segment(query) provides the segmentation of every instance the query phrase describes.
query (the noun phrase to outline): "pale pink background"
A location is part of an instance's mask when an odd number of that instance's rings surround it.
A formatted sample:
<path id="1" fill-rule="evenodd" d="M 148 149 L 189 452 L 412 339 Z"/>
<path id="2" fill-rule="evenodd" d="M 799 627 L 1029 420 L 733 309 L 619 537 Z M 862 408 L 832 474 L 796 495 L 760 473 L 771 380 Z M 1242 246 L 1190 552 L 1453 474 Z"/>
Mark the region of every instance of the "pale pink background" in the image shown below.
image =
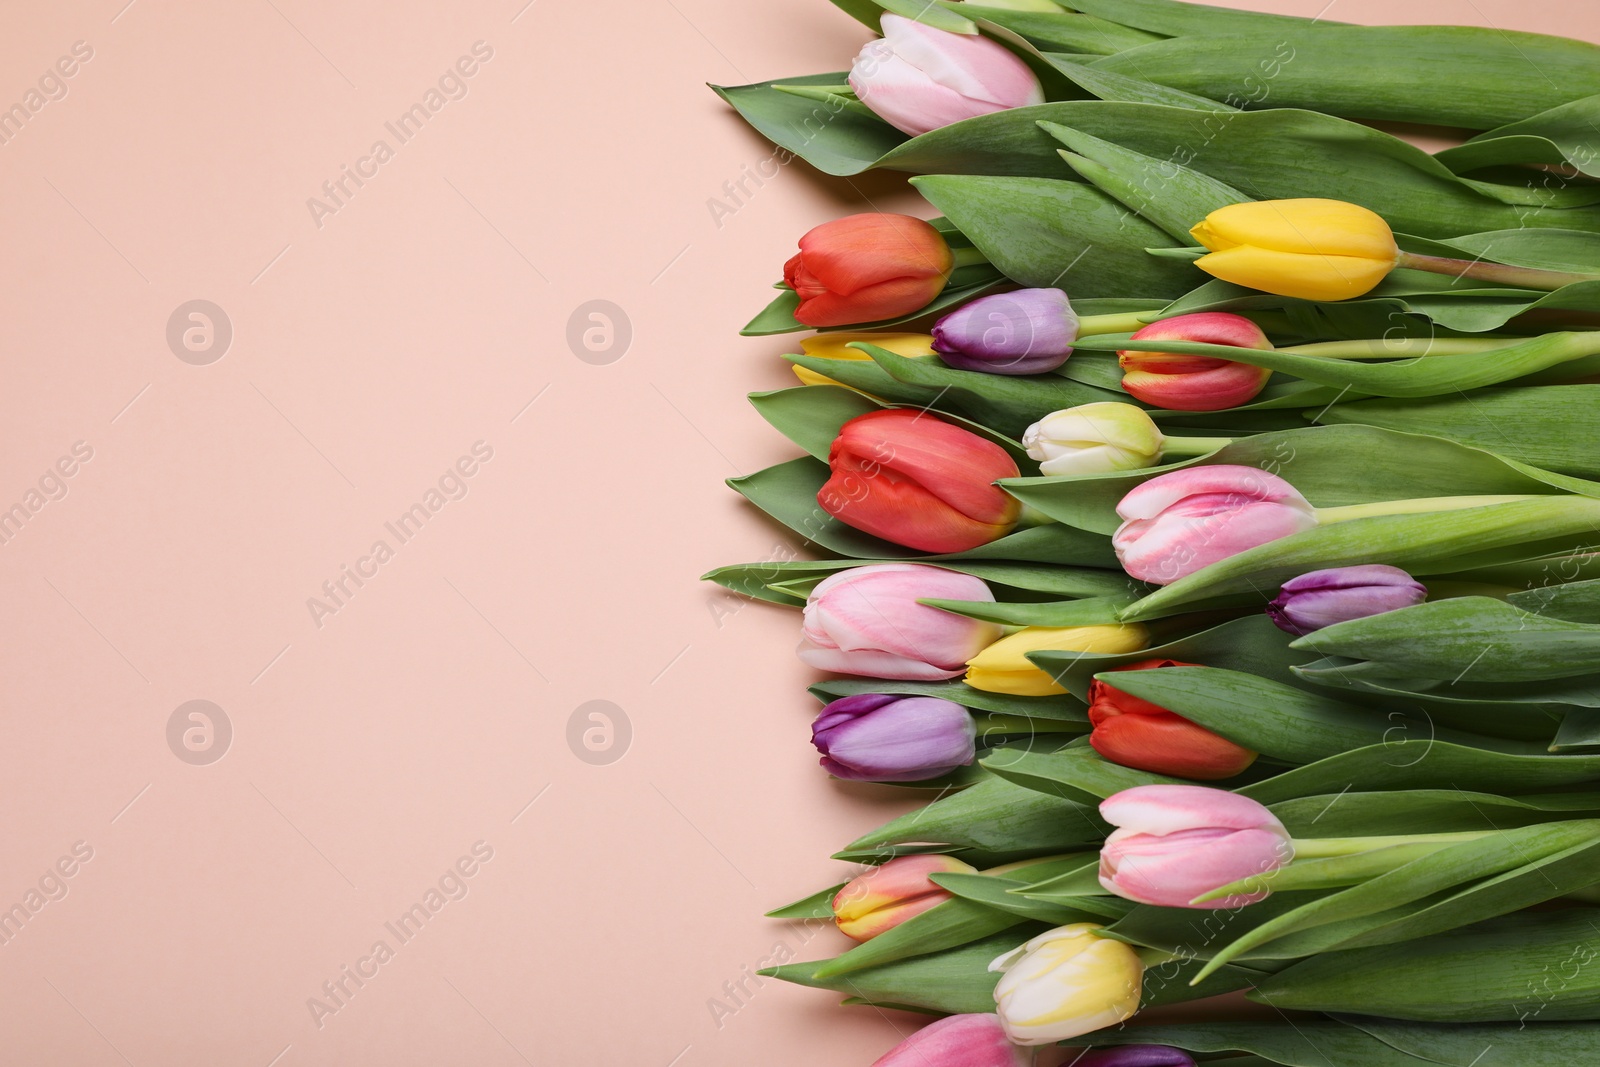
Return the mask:
<path id="1" fill-rule="evenodd" d="M 786 542 L 720 483 L 791 454 L 743 401 L 745 391 L 787 385 L 783 340 L 737 338 L 803 228 L 854 209 L 912 205 L 893 176 L 827 180 L 794 163 L 718 226 L 706 202 L 771 152 L 702 86 L 842 68 L 867 32 L 822 0 L 398 2 L 77 0 L 13 7 L 0 40 L 0 101 L 16 100 L 77 40 L 94 56 L 0 153 L 4 385 L 0 401 L 0 510 L 16 502 L 79 440 L 94 456 L 0 551 L 4 696 L 0 908 L 17 901 L 78 841 L 94 855 L 0 952 L 5 1062 L 73 1065 L 552 1064 L 868 1064 L 916 1019 L 835 1007 L 833 996 L 765 983 L 719 1025 L 708 1005 L 796 931 L 758 914 L 843 875 L 828 853 L 908 805 L 907 794 L 828 782 L 807 746 L 807 673 L 793 660 L 794 614 L 740 603 L 695 579 L 715 564 L 765 557 Z M 315 226 L 306 203 L 480 39 L 494 58 L 341 209 Z M 1334 0 L 1330 19 L 1450 21 L 1569 33 L 1600 32 L 1594 12 L 1556 0 Z M 341 609 L 314 626 L 307 603 L 479 440 L 494 458 Z M 494 859 L 320 1029 L 306 1002 L 356 960 L 478 840 Z M 168 351 L 164 326 L 176 306 L 199 297 L 225 308 L 236 336 L 220 362 L 193 367 Z M 580 362 L 564 340 L 569 314 L 592 299 L 613 300 L 632 319 L 632 348 L 610 366 Z M 607 767 L 583 763 L 567 747 L 567 718 L 590 699 L 613 700 L 632 719 L 632 749 Z M 221 761 L 192 767 L 167 748 L 167 717 L 189 699 L 216 701 L 235 729 Z M 1327 0 L 1247 4 L 1314 16 Z M 823 932 L 804 955 L 832 954 L 839 938 Z"/>

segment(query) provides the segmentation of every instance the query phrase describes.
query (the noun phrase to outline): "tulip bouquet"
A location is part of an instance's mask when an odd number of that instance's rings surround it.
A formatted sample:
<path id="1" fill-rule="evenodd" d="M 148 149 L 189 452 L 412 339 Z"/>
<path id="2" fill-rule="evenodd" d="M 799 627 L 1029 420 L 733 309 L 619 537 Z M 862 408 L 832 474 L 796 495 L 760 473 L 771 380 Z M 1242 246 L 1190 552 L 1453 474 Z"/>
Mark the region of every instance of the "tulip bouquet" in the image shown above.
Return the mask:
<path id="1" fill-rule="evenodd" d="M 752 505 L 797 535 L 807 555 L 720 568 L 706 577 L 749 597 L 802 611 L 799 657 L 820 672 L 811 740 L 828 775 L 922 792 L 924 806 L 843 846 L 852 876 L 770 914 L 838 926 L 844 952 L 764 973 L 868 1004 L 939 1016 L 879 1060 L 880 1065 L 1021 1066 L 1039 1044 L 1072 1044 L 1083 1067 L 1456 1064 L 1502 1067 L 1600 1062 L 1600 889 L 1600 348 L 1600 48 L 1559 38 L 1452 27 L 1359 27 L 1157 0 L 834 0 L 879 33 L 843 72 L 717 90 L 760 132 L 830 175 L 899 169 L 940 217 L 867 213 L 821 223 L 801 237 L 776 297 L 744 330 L 754 336 L 813 330 L 788 357 L 801 384 L 750 398 L 800 456 L 730 482 Z M 1460 126 L 1460 143 L 1431 154 L 1354 119 Z M 1264 1006 L 1258 1019 L 1207 1009 L 1219 995 Z"/>

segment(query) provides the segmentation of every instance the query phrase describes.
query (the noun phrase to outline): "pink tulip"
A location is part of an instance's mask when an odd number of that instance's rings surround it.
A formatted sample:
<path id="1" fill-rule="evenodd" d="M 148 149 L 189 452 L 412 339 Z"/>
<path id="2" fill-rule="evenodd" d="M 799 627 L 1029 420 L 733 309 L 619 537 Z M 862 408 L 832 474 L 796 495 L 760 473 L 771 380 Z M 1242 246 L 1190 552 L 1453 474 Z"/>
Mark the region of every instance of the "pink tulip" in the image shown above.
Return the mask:
<path id="1" fill-rule="evenodd" d="M 975 868 L 951 856 L 933 854 L 896 857 L 855 878 L 840 889 L 831 905 L 840 931 L 858 942 L 864 942 L 952 898 L 952 894 L 932 882 L 930 876 L 937 873 L 975 873 Z"/>
<path id="2" fill-rule="evenodd" d="M 1001 627 L 916 603 L 922 598 L 993 602 L 992 593 L 981 579 L 958 572 L 921 564 L 882 564 L 851 568 L 828 577 L 812 590 L 804 610 L 803 640 L 797 653 L 805 663 L 820 670 L 888 679 L 933 681 L 957 678 L 963 674 L 968 660 L 1001 636 Z"/>
<path id="3" fill-rule="evenodd" d="M 1026 1051 L 1008 1041 L 998 1016 L 992 1014 L 966 1014 L 949 1016 L 918 1030 L 875 1062 L 872 1067 L 1026 1067 L 1032 1058 Z"/>
<path id="4" fill-rule="evenodd" d="M 971 117 L 1045 102 L 1040 82 L 1027 65 L 1003 46 L 982 36 L 949 32 L 888 12 L 881 17 L 882 38 L 868 43 L 855 58 L 847 82 L 863 103 L 892 126 L 914 136 Z"/>
<path id="5" fill-rule="evenodd" d="M 1107 891 L 1135 902 L 1170 907 L 1235 908 L 1264 899 L 1266 892 L 1233 895 L 1200 905 L 1190 903 L 1196 898 L 1235 881 L 1281 868 L 1293 859 L 1294 845 L 1286 829 L 1263 805 L 1247 797 L 1214 788 L 1180 785 L 1151 785 L 1131 788 L 1115 794 L 1100 804 L 1101 817 L 1118 828 L 1108 836 L 1101 851 L 1099 881 Z"/>
<path id="6" fill-rule="evenodd" d="M 1116 511 L 1125 520 L 1113 536 L 1113 547 L 1126 572 L 1135 578 L 1160 585 L 1168 584 L 1221 560 L 1266 543 L 1314 528 L 1318 524 L 1315 510 L 1291 484 L 1264 470 L 1236 465 L 1202 465 L 1154 477 L 1126 494 Z"/>

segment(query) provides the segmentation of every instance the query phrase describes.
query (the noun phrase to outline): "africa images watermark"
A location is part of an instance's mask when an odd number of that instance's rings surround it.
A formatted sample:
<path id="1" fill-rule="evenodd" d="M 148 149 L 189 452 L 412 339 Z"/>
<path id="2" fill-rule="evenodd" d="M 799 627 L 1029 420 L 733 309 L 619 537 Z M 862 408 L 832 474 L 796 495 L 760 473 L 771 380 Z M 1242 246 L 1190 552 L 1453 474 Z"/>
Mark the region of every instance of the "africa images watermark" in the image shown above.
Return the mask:
<path id="1" fill-rule="evenodd" d="M 419 100 L 390 121 L 384 122 L 384 129 L 394 142 L 385 137 L 375 140 L 365 155 L 359 157 L 351 164 L 341 164 L 339 174 L 323 183 L 320 197 L 312 196 L 305 202 L 312 221 L 320 231 L 326 217 L 337 214 L 367 182 L 377 176 L 381 167 L 396 157 L 398 147 L 410 142 L 435 115 L 442 111 L 449 102 L 464 99 L 469 93 L 469 82 L 494 56 L 494 48 L 480 39 L 471 45 L 470 54 L 463 54 L 426 89 Z"/>
<path id="2" fill-rule="evenodd" d="M 26 90 L 15 104 L 0 111 L 0 146 L 8 145 L 36 115 L 43 111 L 48 104 L 65 99 L 69 91 L 68 81 L 78 73 L 82 64 L 89 62 L 94 56 L 94 50 L 86 41 L 80 40 L 72 44 L 70 53 L 61 56 L 39 76 L 35 86 Z"/>
<path id="3" fill-rule="evenodd" d="M 0 947 L 6 947 L 49 904 L 64 899 L 70 891 L 69 881 L 94 857 L 94 849 L 87 841 L 79 840 L 72 845 L 69 854 L 62 854 L 21 896 L 17 903 L 0 912 Z"/>
<path id="4" fill-rule="evenodd" d="M 425 525 L 450 502 L 464 499 L 470 491 L 469 481 L 494 457 L 494 448 L 485 441 L 479 440 L 440 475 L 435 484 L 427 489 L 420 499 L 393 519 L 383 524 L 386 536 L 375 540 L 366 553 L 349 564 L 341 564 L 337 575 L 322 584 L 321 593 L 307 598 L 306 604 L 313 626 L 320 630 L 326 617 L 338 614 L 368 581 L 377 577 L 382 566 L 394 558 L 398 550 L 417 536 Z"/>
<path id="5" fill-rule="evenodd" d="M 383 924 L 386 935 L 375 940 L 368 951 L 349 964 L 341 964 L 336 976 L 322 983 L 320 994 L 307 997 L 306 1006 L 317 1028 L 321 1030 L 328 1018 L 343 1010 L 367 983 L 379 975 L 383 966 L 393 960 L 398 950 L 419 935 L 428 923 L 450 903 L 464 899 L 470 891 L 469 883 L 495 855 L 495 849 L 483 839 L 473 843 L 468 854 L 463 854 L 438 877 L 411 907 Z"/>
<path id="6" fill-rule="evenodd" d="M 62 455 L 40 475 L 35 485 L 24 492 L 17 502 L 0 510 L 0 545 L 7 545 L 19 534 L 27 523 L 50 503 L 64 499 L 70 491 L 69 480 L 94 457 L 94 448 L 81 439 L 73 444 L 68 454 Z"/>

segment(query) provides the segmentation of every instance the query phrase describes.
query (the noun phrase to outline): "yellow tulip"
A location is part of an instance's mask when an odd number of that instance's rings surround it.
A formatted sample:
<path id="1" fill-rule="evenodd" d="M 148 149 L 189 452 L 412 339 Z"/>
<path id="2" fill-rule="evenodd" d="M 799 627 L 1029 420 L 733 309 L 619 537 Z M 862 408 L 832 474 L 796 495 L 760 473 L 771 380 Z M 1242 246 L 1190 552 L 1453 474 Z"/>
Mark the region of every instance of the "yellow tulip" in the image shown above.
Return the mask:
<path id="1" fill-rule="evenodd" d="M 1391 229 L 1382 217 L 1358 205 L 1328 199 L 1292 199 L 1234 204 L 1211 213 L 1190 232 L 1211 254 L 1196 261 L 1198 266 L 1219 279 L 1278 295 L 1318 301 L 1338 301 L 1362 296 L 1377 286 L 1397 265 L 1400 255 Z"/>
<path id="2" fill-rule="evenodd" d="M 1142 650 L 1147 644 L 1148 632 L 1144 626 L 1134 623 L 1059 628 L 1027 627 L 990 645 L 968 662 L 966 683 L 974 688 L 989 692 L 1025 696 L 1059 695 L 1067 692 L 1051 676 L 1025 658 L 1027 653 L 1050 650 L 1107 654 L 1120 654 Z"/>
<path id="3" fill-rule="evenodd" d="M 814 335 L 801 341 L 802 350 L 805 355 L 816 358 L 845 361 L 867 361 L 871 358 L 862 350 L 845 347 L 852 343 L 868 343 L 908 358 L 920 358 L 934 355 L 932 335 L 925 334 L 887 332 L 834 332 Z M 840 385 L 844 384 L 796 363 L 792 369 L 802 383 L 808 385 Z"/>
<path id="4" fill-rule="evenodd" d="M 995 990 L 996 1010 L 1009 1040 L 1018 1045 L 1035 1046 L 1063 1041 L 1125 1021 L 1139 1011 L 1145 965 L 1129 944 L 1099 935 L 1100 925 L 1080 922 L 1048 931 L 990 963 L 989 971 L 1003 971 Z"/>

